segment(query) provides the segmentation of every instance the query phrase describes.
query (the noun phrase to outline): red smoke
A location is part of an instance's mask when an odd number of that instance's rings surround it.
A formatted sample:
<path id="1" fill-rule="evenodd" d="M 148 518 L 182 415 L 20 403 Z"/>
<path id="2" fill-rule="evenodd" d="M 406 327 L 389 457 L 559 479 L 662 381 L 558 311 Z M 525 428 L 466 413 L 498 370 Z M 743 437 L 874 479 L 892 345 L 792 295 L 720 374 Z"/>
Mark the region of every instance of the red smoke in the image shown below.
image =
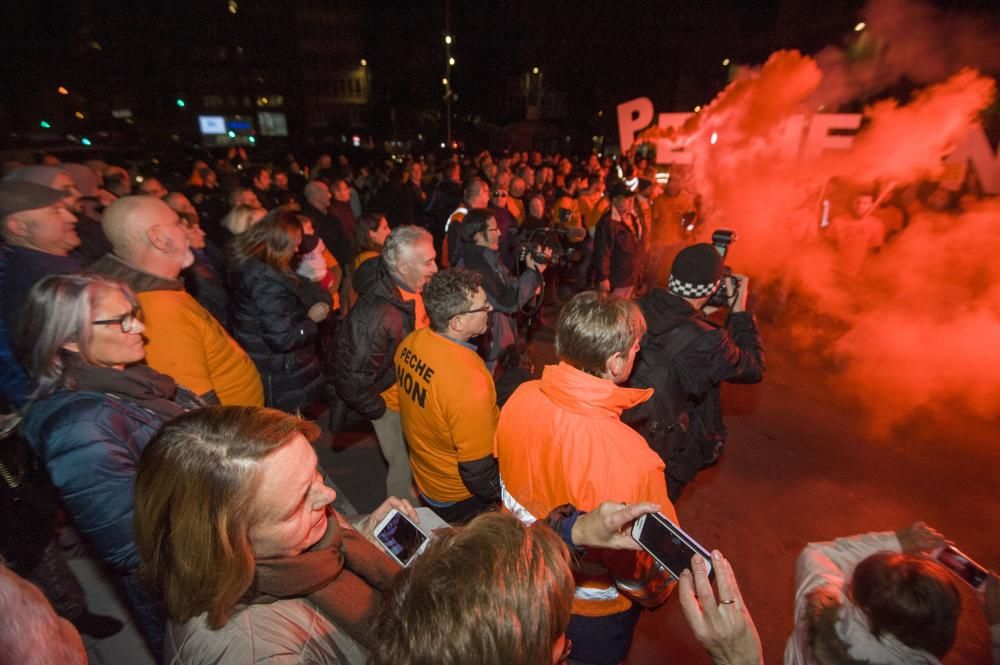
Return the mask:
<path id="1" fill-rule="evenodd" d="M 810 101 L 815 105 L 835 106 L 859 99 L 865 100 L 904 78 L 921 86 L 941 81 L 965 67 L 971 67 L 988 74 L 1000 74 L 1000 49 L 996 49 L 996 39 L 1000 26 L 982 17 L 943 11 L 923 2 L 912 0 L 871 0 L 861 12 L 867 26 L 864 32 L 854 35 L 854 41 L 845 48 L 828 47 L 817 54 L 816 59 L 824 74 L 823 83 Z"/>
<path id="2" fill-rule="evenodd" d="M 794 156 L 781 146 L 798 144 L 782 139 L 799 131 L 793 116 L 815 110 L 815 95 L 824 88 L 824 75 L 814 59 L 789 51 L 774 53 L 760 69 L 746 69 L 714 101 L 680 128 L 646 130 L 637 140 L 668 135 L 694 152 L 693 184 L 702 198 L 706 222 L 700 241 L 719 227 L 736 228 L 741 236 L 731 255 L 734 269 L 750 274 L 759 289 L 763 280 L 777 285 L 770 306 L 781 311 L 780 332 L 813 347 L 808 350 L 838 360 L 844 389 L 863 398 L 876 430 L 883 431 L 915 411 L 963 405 L 987 417 L 1000 412 L 1000 348 L 990 345 L 1000 334 L 1000 246 L 1000 206 L 994 201 L 957 216 L 920 215 L 865 265 L 862 274 L 846 278 L 838 272 L 838 258 L 818 228 L 822 199 L 831 197 L 839 179 L 870 188 L 877 183 L 901 186 L 940 174 L 942 159 L 994 98 L 995 81 L 969 69 L 953 70 L 949 79 L 916 93 L 906 104 L 887 99 L 868 106 L 851 150 Z M 792 292 L 797 293 L 822 324 L 775 303 Z M 889 1 L 872 4 L 872 8 L 900 5 Z"/>

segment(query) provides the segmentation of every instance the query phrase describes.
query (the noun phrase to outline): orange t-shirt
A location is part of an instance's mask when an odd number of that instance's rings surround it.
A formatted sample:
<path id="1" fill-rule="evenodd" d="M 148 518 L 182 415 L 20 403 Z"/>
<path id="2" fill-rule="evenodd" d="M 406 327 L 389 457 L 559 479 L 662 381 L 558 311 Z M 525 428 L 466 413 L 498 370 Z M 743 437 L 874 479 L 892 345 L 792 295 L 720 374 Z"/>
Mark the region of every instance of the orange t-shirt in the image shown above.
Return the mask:
<path id="1" fill-rule="evenodd" d="M 415 329 L 420 329 L 429 325 L 429 319 L 420 293 L 411 292 L 405 289 L 399 288 L 398 290 L 404 302 L 414 302 L 415 322 Z M 399 400 L 396 383 L 395 383 L 380 394 L 389 409 L 399 412 Z"/>
<path id="2" fill-rule="evenodd" d="M 473 496 L 464 484 L 458 470 L 458 463 L 478 460 L 493 455 L 493 438 L 499 414 L 493 380 L 482 359 L 472 350 L 428 328 L 412 332 L 400 344 L 395 355 L 399 408 L 403 429 L 408 445 L 414 480 L 422 493 L 430 499 L 441 502 L 458 502 Z"/>

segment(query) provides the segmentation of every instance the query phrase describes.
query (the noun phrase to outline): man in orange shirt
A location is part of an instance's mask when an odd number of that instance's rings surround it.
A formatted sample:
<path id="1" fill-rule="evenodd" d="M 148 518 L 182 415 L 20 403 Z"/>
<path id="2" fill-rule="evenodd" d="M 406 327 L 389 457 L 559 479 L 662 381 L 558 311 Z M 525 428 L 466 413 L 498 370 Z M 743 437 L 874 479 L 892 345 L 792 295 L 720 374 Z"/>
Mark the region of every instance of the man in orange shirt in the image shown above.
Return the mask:
<path id="1" fill-rule="evenodd" d="M 596 292 L 577 293 L 563 308 L 557 324 L 556 350 L 561 363 L 545 368 L 540 380 L 525 383 L 515 391 L 500 413 L 494 448 L 500 466 L 502 500 L 506 508 L 527 523 L 545 518 L 554 508 L 569 503 L 584 511 L 595 510 L 604 500 L 659 503 L 662 513 L 676 523 L 677 517 L 667 494 L 663 462 L 636 432 L 620 421 L 621 411 L 648 400 L 654 391 L 620 386 L 628 378 L 647 325 L 636 303 Z M 620 663 L 627 653 L 637 615 L 623 587 L 619 588 L 614 579 L 635 579 L 644 555 L 591 549 L 575 569 L 576 592 L 567 636 L 574 642 L 573 658 L 593 664 Z"/>
<path id="2" fill-rule="evenodd" d="M 451 523 L 464 523 L 479 513 L 495 508 L 499 497 L 499 474 L 492 448 L 498 413 L 493 379 L 470 340 L 486 331 L 491 309 L 478 274 L 462 268 L 454 268 L 434 275 L 424 289 L 423 298 L 431 326 L 413 331 L 403 340 L 394 356 L 402 426 L 409 448 L 409 457 L 414 479 L 422 498 L 443 519 Z"/>

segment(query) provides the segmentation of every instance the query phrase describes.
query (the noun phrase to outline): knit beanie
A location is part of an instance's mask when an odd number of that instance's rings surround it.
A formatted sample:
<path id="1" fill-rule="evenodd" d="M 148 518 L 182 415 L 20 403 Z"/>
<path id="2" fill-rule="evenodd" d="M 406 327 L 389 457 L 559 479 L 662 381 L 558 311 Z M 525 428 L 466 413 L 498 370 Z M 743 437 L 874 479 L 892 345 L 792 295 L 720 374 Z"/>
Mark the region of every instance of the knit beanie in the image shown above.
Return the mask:
<path id="1" fill-rule="evenodd" d="M 700 243 L 686 248 L 679 253 L 673 263 L 668 283 L 668 290 L 677 295 L 688 298 L 698 298 L 710 296 L 717 288 L 723 275 L 724 267 L 724 259 L 712 244 L 706 243 Z"/>

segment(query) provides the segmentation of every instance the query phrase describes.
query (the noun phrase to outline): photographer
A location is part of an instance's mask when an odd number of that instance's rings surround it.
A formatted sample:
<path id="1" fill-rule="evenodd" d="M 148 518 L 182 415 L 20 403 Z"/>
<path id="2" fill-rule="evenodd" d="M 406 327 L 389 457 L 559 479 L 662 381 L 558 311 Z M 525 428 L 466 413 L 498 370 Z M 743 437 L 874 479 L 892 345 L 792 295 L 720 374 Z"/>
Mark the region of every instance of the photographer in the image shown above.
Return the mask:
<path id="1" fill-rule="evenodd" d="M 467 214 L 461 226 L 462 253 L 458 264 L 481 275 L 483 288 L 494 311 L 490 315 L 489 327 L 479 341 L 479 351 L 491 372 L 495 369 L 497 359 L 503 350 L 517 341 L 516 323 L 513 315 L 533 297 L 542 283 L 541 274 L 546 268 L 546 263 L 537 263 L 530 253 L 525 259 L 526 270 L 515 278 L 499 259 L 499 254 L 501 230 L 492 211 L 484 209 L 474 209 Z"/>
<path id="2" fill-rule="evenodd" d="M 747 309 L 749 282 L 745 275 L 725 276 L 724 259 L 712 244 L 702 243 L 682 249 L 673 263 L 667 289 L 656 288 L 638 301 L 648 323 L 648 333 L 643 341 L 629 385 L 635 387 L 651 387 L 656 390 L 651 400 L 624 413 L 622 419 L 642 434 L 650 445 L 666 462 L 669 496 L 675 502 L 699 470 L 716 463 L 728 434 L 723 423 L 719 384 L 723 381 L 738 383 L 755 383 L 763 380 L 764 354 L 755 319 Z M 725 289 L 730 312 L 724 327 L 707 320 L 705 310 L 712 296 L 721 288 Z"/>

